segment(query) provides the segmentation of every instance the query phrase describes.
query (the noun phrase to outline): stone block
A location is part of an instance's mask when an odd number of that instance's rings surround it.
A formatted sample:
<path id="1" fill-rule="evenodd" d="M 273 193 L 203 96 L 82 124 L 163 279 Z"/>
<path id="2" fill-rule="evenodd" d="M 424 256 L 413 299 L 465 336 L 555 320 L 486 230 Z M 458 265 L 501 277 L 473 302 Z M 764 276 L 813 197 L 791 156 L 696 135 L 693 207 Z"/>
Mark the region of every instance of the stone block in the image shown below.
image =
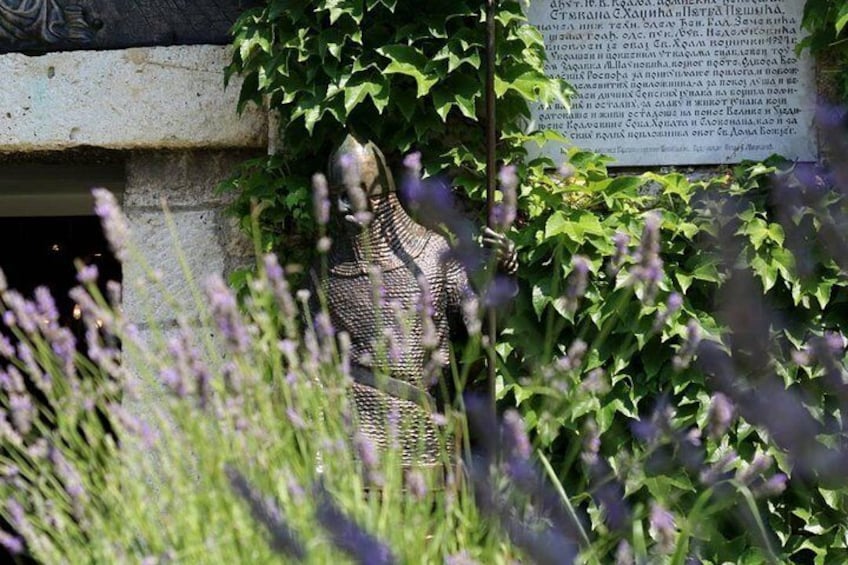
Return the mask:
<path id="1" fill-rule="evenodd" d="M 109 51 L 79 51 L 47 54 L 39 57 L 11 54 L 0 55 L 0 73 L 4 85 L 0 92 L 0 152 L 55 150 L 84 146 L 118 149 L 223 147 L 263 147 L 267 142 L 267 118 L 265 112 L 252 109 L 240 116 L 236 112 L 240 83 L 236 79 L 225 90 L 223 69 L 229 61 L 229 47 L 200 45 L 192 46 L 137 48 Z"/>
<path id="2" fill-rule="evenodd" d="M 152 281 L 145 267 L 136 260 L 132 260 L 125 264 L 123 273 L 124 287 L 123 307 L 127 317 L 136 323 L 161 322 L 175 319 L 179 311 L 190 317 L 197 316 L 196 302 L 192 292 L 192 282 L 199 290 L 208 276 L 214 273 L 222 274 L 224 270 L 224 250 L 219 238 L 219 212 L 208 211 L 181 211 L 173 213 L 178 245 L 185 257 L 193 280 L 187 281 L 178 259 L 177 245 L 171 236 L 166 224 L 165 215 L 160 212 L 130 212 L 129 217 L 134 240 L 148 265 L 157 272 L 158 283 Z"/>
<path id="3" fill-rule="evenodd" d="M 257 155 L 255 151 L 236 149 L 225 150 L 202 150 L 133 152 L 129 157 L 127 163 L 127 182 L 123 205 L 128 208 L 161 208 L 161 198 L 165 198 L 169 206 L 176 207 L 198 206 L 206 204 L 221 207 L 230 202 L 232 196 L 215 194 L 217 186 L 232 175 L 241 163 Z"/>

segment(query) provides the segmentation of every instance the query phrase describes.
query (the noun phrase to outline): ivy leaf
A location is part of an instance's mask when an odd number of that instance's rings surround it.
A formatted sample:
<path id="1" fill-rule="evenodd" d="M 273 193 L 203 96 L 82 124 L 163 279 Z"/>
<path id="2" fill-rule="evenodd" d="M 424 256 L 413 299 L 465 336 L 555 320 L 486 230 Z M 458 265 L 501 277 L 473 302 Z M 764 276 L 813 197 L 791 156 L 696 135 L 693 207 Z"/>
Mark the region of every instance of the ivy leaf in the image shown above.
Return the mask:
<path id="1" fill-rule="evenodd" d="M 845 27 L 848 22 L 848 4 L 843 3 L 840 9 L 837 19 L 835 23 L 835 30 L 837 35 L 840 34 Z"/>
<path id="2" fill-rule="evenodd" d="M 429 60 L 421 51 L 411 46 L 399 45 L 389 45 L 377 49 L 378 53 L 388 58 L 390 62 L 382 71 L 387 74 L 400 74 L 412 77 L 417 82 L 417 98 L 424 97 L 439 80 L 425 74 L 424 69 L 428 67 Z"/>
<path id="3" fill-rule="evenodd" d="M 476 115 L 475 101 L 481 96 L 481 85 L 472 77 L 465 75 L 458 75 L 451 78 L 438 88 L 433 90 L 432 95 L 433 103 L 439 116 L 445 122 L 451 108 L 457 107 L 466 118 L 474 119 Z"/>
<path id="4" fill-rule="evenodd" d="M 385 79 L 376 81 L 358 77 L 354 78 L 344 87 L 345 110 L 348 114 L 367 97 L 370 96 L 380 114 L 388 102 L 388 86 Z"/>

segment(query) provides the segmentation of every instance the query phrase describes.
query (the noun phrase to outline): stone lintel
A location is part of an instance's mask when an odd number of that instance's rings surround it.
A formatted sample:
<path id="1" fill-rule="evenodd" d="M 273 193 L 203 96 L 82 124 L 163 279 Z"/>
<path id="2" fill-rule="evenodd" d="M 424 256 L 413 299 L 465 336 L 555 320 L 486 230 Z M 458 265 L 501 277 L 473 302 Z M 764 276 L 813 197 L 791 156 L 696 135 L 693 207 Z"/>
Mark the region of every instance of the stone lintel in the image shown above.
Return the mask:
<path id="1" fill-rule="evenodd" d="M 234 79 L 225 90 L 223 70 L 230 58 L 229 47 L 201 45 L 195 46 L 138 48 L 110 51 L 82 51 L 48 54 L 37 57 L 15 54 L 0 55 L 0 74 L 3 84 L 0 94 L 0 153 L 62 150 L 85 146 L 112 149 L 188 149 L 193 148 L 264 147 L 267 143 L 267 118 L 264 112 L 252 108 L 240 116 L 235 112 L 241 83 Z"/>

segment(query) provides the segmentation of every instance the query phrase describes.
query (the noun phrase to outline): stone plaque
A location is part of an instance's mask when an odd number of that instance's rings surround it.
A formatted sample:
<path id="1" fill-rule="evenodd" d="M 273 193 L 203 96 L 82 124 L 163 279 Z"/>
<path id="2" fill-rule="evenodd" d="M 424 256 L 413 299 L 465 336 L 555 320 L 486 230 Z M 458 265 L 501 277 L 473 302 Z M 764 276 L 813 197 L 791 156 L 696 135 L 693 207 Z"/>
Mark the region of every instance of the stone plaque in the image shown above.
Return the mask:
<path id="1" fill-rule="evenodd" d="M 568 80 L 577 90 L 571 115 L 563 106 L 535 110 L 536 125 L 560 131 L 576 145 L 614 156 L 618 165 L 686 165 L 732 163 L 747 159 L 761 159 L 776 153 L 796 160 L 814 160 L 817 152 L 812 124 L 815 101 L 814 73 L 809 56 L 797 57 L 793 49 L 802 36 L 800 24 L 804 0 L 537 0 L 531 3 L 528 16 L 543 34 L 549 58 L 548 73 Z M 558 162 L 561 147 L 549 147 L 548 154 Z"/>
<path id="2" fill-rule="evenodd" d="M 0 0 L 0 52 L 39 52 L 78 49 L 108 49 L 141 46 L 198 44 L 223 44 L 229 41 L 229 29 L 243 10 L 259 4 L 257 0 Z"/>

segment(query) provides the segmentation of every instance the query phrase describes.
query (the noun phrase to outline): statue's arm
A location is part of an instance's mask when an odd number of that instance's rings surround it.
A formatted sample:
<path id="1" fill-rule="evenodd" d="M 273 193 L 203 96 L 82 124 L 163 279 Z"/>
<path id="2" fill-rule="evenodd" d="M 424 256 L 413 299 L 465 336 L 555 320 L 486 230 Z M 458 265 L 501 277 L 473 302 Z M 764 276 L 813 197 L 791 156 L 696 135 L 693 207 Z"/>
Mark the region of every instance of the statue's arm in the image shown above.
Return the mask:
<path id="1" fill-rule="evenodd" d="M 482 236 L 482 242 L 485 247 L 492 250 L 497 261 L 498 272 L 512 276 L 517 272 L 518 264 L 517 254 L 514 242 L 504 234 L 494 230 L 489 227 L 485 227 Z"/>

